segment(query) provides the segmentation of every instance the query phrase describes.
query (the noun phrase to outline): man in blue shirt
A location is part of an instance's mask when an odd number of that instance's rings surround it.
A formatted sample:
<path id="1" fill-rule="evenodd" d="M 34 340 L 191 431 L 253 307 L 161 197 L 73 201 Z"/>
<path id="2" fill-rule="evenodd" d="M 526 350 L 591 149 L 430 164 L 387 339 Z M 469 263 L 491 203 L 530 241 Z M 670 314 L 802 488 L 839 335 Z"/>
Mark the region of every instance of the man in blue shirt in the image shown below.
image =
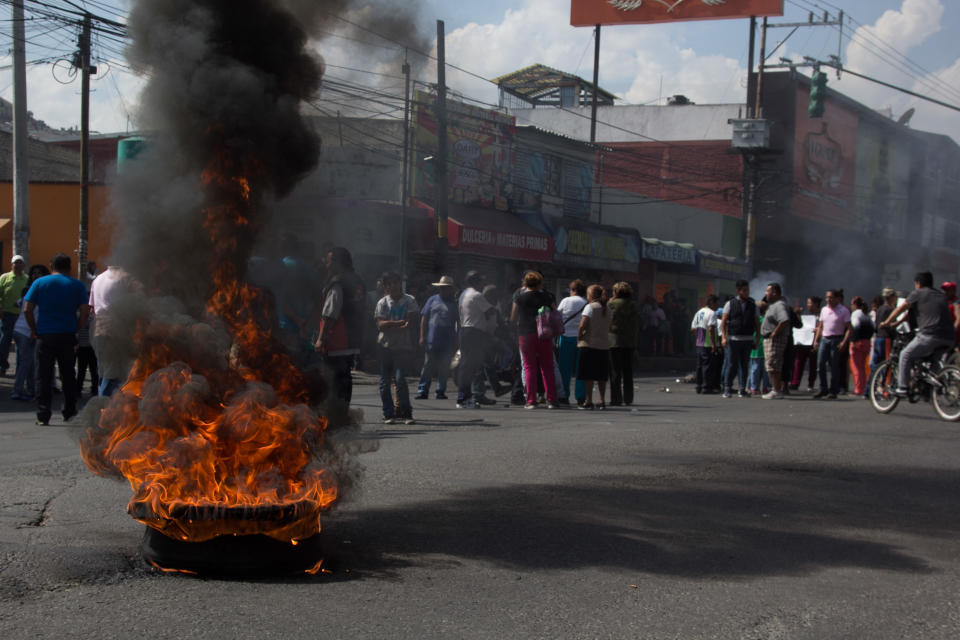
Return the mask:
<path id="1" fill-rule="evenodd" d="M 445 394 L 451 360 L 456 347 L 458 312 L 453 279 L 449 276 L 443 276 L 440 281 L 431 284 L 439 291 L 426 301 L 421 312 L 420 335 L 420 344 L 425 350 L 425 357 L 418 388 L 417 399 L 428 399 L 432 376 L 437 375 L 436 399 L 447 399 Z"/>
<path id="2" fill-rule="evenodd" d="M 86 289 L 82 282 L 69 276 L 71 261 L 67 255 L 60 253 L 53 257 L 51 264 L 54 273 L 36 280 L 26 294 L 24 312 L 33 337 L 37 340 L 37 424 L 48 425 L 51 415 L 51 400 L 54 363 L 59 367 L 64 397 L 63 416 L 65 422 L 77 414 L 77 390 L 74 368 L 75 348 L 77 344 L 77 330 L 87 325 L 89 312 Z M 33 307 L 37 307 L 37 316 L 34 320 Z"/>

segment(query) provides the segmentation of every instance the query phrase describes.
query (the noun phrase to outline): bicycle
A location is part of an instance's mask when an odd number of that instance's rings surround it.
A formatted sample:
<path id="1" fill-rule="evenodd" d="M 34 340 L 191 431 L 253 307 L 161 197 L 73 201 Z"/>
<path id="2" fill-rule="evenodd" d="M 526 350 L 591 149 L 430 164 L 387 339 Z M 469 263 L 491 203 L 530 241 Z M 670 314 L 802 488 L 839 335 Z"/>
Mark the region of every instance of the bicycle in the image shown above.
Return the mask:
<path id="1" fill-rule="evenodd" d="M 938 349 L 934 354 L 915 363 L 911 369 L 910 378 L 906 399 L 912 404 L 922 400 L 932 402 L 935 410 L 941 419 L 953 422 L 960 421 L 960 367 L 947 363 L 951 349 Z M 900 354 L 913 336 L 909 334 L 897 336 L 894 340 L 889 358 L 877 366 L 871 375 L 869 385 L 869 398 L 875 410 L 882 414 L 888 414 L 896 408 L 901 398 L 894 391 L 899 386 L 898 373 Z"/>

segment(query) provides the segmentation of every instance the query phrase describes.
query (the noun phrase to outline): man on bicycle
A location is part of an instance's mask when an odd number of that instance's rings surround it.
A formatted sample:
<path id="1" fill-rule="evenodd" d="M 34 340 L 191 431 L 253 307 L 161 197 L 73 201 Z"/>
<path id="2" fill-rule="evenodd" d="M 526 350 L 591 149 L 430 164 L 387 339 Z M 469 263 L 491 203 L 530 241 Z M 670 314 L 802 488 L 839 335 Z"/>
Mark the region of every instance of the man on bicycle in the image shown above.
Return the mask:
<path id="1" fill-rule="evenodd" d="M 955 342 L 953 323 L 946 295 L 941 291 L 933 288 L 933 275 L 929 272 L 918 272 L 915 277 L 915 290 L 890 315 L 880 326 L 886 327 L 896 324 L 896 319 L 909 309 L 916 313 L 917 334 L 901 352 L 899 362 L 897 396 L 906 397 L 908 393 L 910 371 L 915 361 L 928 357 L 941 348 L 950 348 Z"/>

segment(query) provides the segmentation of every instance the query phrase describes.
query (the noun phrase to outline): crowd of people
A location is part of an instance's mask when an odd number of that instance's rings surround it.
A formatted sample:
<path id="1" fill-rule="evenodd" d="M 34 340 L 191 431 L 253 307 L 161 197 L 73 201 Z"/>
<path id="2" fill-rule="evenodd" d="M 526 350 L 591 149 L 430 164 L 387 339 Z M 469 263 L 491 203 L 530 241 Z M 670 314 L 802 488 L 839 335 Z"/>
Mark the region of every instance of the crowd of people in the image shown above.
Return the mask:
<path id="1" fill-rule="evenodd" d="M 897 394 L 906 395 L 910 369 L 916 360 L 954 346 L 960 336 L 960 325 L 955 282 L 944 282 L 938 290 L 934 288 L 931 272 L 920 272 L 915 276 L 914 289 L 905 298 L 892 288 L 885 288 L 868 303 L 862 296 L 853 296 L 846 307 L 844 289 L 828 289 L 823 297 L 809 296 L 804 307 L 792 307 L 785 302 L 780 283 L 769 283 L 760 302 L 750 298 L 750 284 L 742 280 L 736 283 L 737 294 L 720 307 L 718 297 L 711 294 L 692 320 L 691 329 L 696 334 L 697 366 L 695 377 L 697 393 L 721 393 L 726 398 L 732 397 L 737 380 L 736 394 L 740 397 L 761 396 L 766 399 L 780 398 L 804 386 L 818 398 L 835 399 L 852 391 L 855 395 L 868 398 L 869 371 L 888 358 L 896 335 L 915 335 L 900 355 Z"/>
<path id="2" fill-rule="evenodd" d="M 407 378 L 419 371 L 415 399 L 447 400 L 448 382 L 454 380 L 457 409 L 478 409 L 509 393 L 511 402 L 526 408 L 601 410 L 634 402 L 633 367 L 650 334 L 650 317 L 663 310 L 647 297 L 638 302 L 629 283 L 619 282 L 609 288 L 573 279 L 560 301 L 545 288 L 542 274 L 527 270 L 517 288 L 507 295 L 476 271 L 467 272 L 460 286 L 447 274 L 431 284 L 433 295 L 421 300 L 405 292 L 402 278 L 397 272 L 384 272 L 370 294 L 355 271 L 349 250 L 333 246 L 325 253 L 321 288 L 310 276 L 296 277 L 301 268 L 295 258 L 283 258 L 283 285 L 267 297 L 277 318 L 269 324 L 301 366 L 320 365 L 328 381 L 327 414 L 334 420 L 348 420 L 355 369 L 371 342 L 378 369 L 383 422 L 415 422 Z M 751 299 L 749 282 L 736 281 L 736 293 L 723 302 L 710 294 L 685 330 L 696 341 L 696 393 L 777 399 L 804 387 L 817 398 L 832 398 L 851 392 L 866 398 L 869 370 L 887 358 L 897 333 L 917 333 L 901 354 L 897 393 L 906 393 L 912 362 L 956 343 L 960 328 L 955 282 L 947 282 L 935 290 L 930 272 L 916 275 L 915 289 L 905 297 L 887 287 L 869 303 L 855 295 L 847 306 L 843 289 L 829 289 L 823 297 L 809 296 L 804 307 L 788 305 L 779 282 L 769 283 L 761 300 Z M 11 343 L 17 346 L 12 400 L 36 401 L 38 424 L 50 423 L 52 394 L 62 392 L 64 420 L 73 417 L 88 371 L 93 395 L 110 395 L 125 379 L 130 360 L 97 357 L 110 347 L 112 297 L 129 279 L 122 269 L 111 266 L 99 275 L 91 262 L 84 281 L 70 277 L 71 258 L 60 253 L 51 260 L 52 272 L 41 264 L 26 270 L 22 256 L 12 256 L 11 271 L 0 276 L 0 374 L 7 375 Z M 54 382 L 54 368 L 60 371 L 61 388 Z"/>

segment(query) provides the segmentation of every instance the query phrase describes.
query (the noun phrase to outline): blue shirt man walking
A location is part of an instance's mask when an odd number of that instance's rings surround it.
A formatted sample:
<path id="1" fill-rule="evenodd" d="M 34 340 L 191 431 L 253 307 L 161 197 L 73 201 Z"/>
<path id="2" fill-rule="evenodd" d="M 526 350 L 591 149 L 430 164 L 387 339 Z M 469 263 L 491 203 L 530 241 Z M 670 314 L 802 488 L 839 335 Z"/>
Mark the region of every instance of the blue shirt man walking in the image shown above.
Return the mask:
<path id="1" fill-rule="evenodd" d="M 51 266 L 54 273 L 36 280 L 26 294 L 24 311 L 33 336 L 37 341 L 37 424 L 48 425 L 51 417 L 51 402 L 54 362 L 58 365 L 61 376 L 64 400 L 62 414 L 65 422 L 77 414 L 77 390 L 74 363 L 78 329 L 87 326 L 89 311 L 86 289 L 82 282 L 70 276 L 71 262 L 69 256 L 58 252 L 52 259 Z M 37 310 L 36 320 L 33 313 L 35 306 Z"/>

